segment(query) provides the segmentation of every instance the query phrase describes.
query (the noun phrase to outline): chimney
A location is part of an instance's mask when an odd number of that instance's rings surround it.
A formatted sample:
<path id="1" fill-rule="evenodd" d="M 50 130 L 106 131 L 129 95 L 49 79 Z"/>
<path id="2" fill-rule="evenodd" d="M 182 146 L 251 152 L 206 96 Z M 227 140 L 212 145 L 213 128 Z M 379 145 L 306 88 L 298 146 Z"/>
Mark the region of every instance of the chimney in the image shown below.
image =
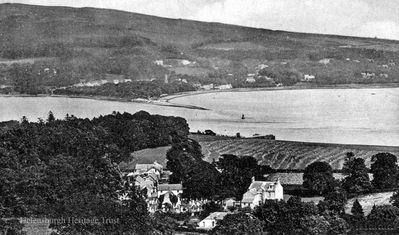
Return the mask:
<path id="1" fill-rule="evenodd" d="M 252 182 L 256 181 L 255 180 L 255 176 L 252 177 Z"/>

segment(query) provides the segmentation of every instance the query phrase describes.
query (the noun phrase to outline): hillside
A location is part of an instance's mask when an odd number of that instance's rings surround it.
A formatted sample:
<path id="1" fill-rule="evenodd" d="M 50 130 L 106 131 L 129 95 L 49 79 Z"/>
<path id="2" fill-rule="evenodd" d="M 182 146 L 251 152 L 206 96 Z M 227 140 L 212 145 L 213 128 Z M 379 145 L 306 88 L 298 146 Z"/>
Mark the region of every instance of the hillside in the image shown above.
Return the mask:
<path id="1" fill-rule="evenodd" d="M 399 42 L 389 40 L 284 32 L 222 24 L 164 18 L 120 11 L 103 9 L 37 6 L 18 4 L 0 4 L 0 81 L 0 85 L 7 86 L 15 85 L 12 63 L 29 66 L 27 77 L 36 77 L 30 84 L 40 86 L 67 86 L 81 82 L 94 81 L 113 81 L 117 75 L 119 79 L 140 80 L 163 80 L 166 73 L 169 77 L 169 82 L 178 81 L 191 84 L 231 84 L 236 87 L 290 86 L 294 85 L 317 86 L 329 84 L 354 83 L 399 83 Z M 248 81 L 247 76 L 255 78 Z M 24 70 L 18 67 L 14 70 Z"/>
<path id="2" fill-rule="evenodd" d="M 335 169 L 341 169 L 347 152 L 353 152 L 356 157 L 364 158 L 367 166 L 370 167 L 371 156 L 381 152 L 390 152 L 399 157 L 399 147 L 378 146 L 356 145 L 329 144 L 273 140 L 259 139 L 243 139 L 227 137 L 196 135 L 190 135 L 190 137 L 198 141 L 201 145 L 203 153 L 208 160 L 216 159 L 223 154 L 233 154 L 239 156 L 254 156 L 261 164 L 269 165 L 273 168 L 278 169 L 303 169 L 312 162 L 319 161 L 323 161 L 327 162 Z"/>

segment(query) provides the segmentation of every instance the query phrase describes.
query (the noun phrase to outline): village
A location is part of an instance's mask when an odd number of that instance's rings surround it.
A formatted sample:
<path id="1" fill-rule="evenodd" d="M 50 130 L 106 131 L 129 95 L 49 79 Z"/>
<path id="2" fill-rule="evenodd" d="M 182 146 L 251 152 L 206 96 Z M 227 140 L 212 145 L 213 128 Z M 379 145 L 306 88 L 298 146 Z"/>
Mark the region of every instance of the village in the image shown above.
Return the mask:
<path id="1" fill-rule="evenodd" d="M 209 199 L 195 200 L 191 200 L 183 199 L 182 196 L 184 189 L 182 184 L 169 184 L 168 182 L 171 172 L 165 169 L 162 165 L 155 161 L 153 164 L 136 164 L 133 172 L 123 172 L 127 178 L 129 183 L 143 193 L 149 213 L 159 212 L 179 214 L 182 213 L 189 213 L 195 218 L 203 211 L 204 205 L 211 202 Z M 216 226 L 217 222 L 223 219 L 227 214 L 231 213 L 237 209 L 247 208 L 248 210 L 252 210 L 257 206 L 259 206 L 267 200 L 284 200 L 284 191 L 279 179 L 272 181 L 259 181 L 252 177 L 252 181 L 246 193 L 244 193 L 242 200 L 238 201 L 234 198 L 227 198 L 221 201 L 214 202 L 221 205 L 223 211 L 213 212 L 202 221 L 194 220 L 198 229 L 207 230 L 211 230 Z"/>

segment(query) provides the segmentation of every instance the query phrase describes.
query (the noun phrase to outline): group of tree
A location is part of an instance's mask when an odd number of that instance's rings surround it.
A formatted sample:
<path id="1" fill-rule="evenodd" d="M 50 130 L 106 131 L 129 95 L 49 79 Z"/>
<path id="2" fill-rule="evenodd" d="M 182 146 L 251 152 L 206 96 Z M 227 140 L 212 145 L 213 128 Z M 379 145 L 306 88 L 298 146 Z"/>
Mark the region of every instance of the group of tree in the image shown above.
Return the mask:
<path id="1" fill-rule="evenodd" d="M 68 115 L 64 120 L 56 120 L 51 112 L 46 121 L 30 122 L 24 117 L 20 123 L 8 123 L 0 129 L 0 218 L 36 217 L 55 218 L 86 218 L 97 223 L 74 223 L 50 224 L 53 228 L 64 234 L 150 234 L 154 232 L 156 227 L 162 228 L 161 221 L 155 221 L 148 214 L 144 197 L 124 180 L 118 165 L 122 161 L 129 158 L 131 152 L 144 148 L 167 145 L 169 141 L 169 133 L 173 131 L 183 136 L 188 135 L 188 126 L 185 120 L 181 118 L 159 116 L 141 112 L 132 115 L 127 113 L 115 113 L 92 119 L 83 119 Z M 0 231 L 8 230 L 18 232 L 22 226 L 15 220 L 1 219 L 0 224 Z M 103 222 L 103 218 L 114 222 Z"/>
<path id="2" fill-rule="evenodd" d="M 348 225 L 345 220 L 340 217 L 340 212 L 335 210 L 335 208 L 327 209 L 323 207 L 317 206 L 312 202 L 302 202 L 299 197 L 291 197 L 287 202 L 283 201 L 266 200 L 266 202 L 258 207 L 255 208 L 253 215 L 261 221 L 263 222 L 263 231 L 272 234 L 345 234 L 348 228 Z"/>
<path id="3" fill-rule="evenodd" d="M 100 86 L 88 87 L 71 87 L 64 89 L 58 89 L 54 91 L 55 94 L 62 95 L 94 96 L 99 96 L 112 97 L 133 99 L 138 98 L 146 98 L 159 97 L 163 94 L 172 94 L 181 92 L 194 91 L 195 89 L 193 86 L 187 83 L 175 82 L 166 84 L 160 81 L 131 81 L 133 82 L 118 83 L 120 84 L 107 83 Z"/>
<path id="4" fill-rule="evenodd" d="M 170 183 L 183 183 L 184 190 L 183 197 L 194 199 L 199 199 L 204 198 L 219 201 L 231 197 L 241 200 L 242 196 L 247 190 L 254 176 L 257 180 L 262 180 L 265 174 L 273 170 L 267 166 L 260 166 L 255 158 L 248 156 L 237 156 L 229 154 L 223 155 L 216 162 L 210 163 L 205 160 L 201 150 L 199 143 L 186 137 L 182 137 L 175 134 L 172 138 L 172 146 L 167 155 L 167 168 L 173 173 L 170 177 Z"/>
<path id="5" fill-rule="evenodd" d="M 368 193 L 373 191 L 395 189 L 398 187 L 399 173 L 399 169 L 397 165 L 397 157 L 390 153 L 379 153 L 372 156 L 371 161 L 372 163 L 370 169 L 365 165 L 365 159 L 355 157 L 353 153 L 349 152 L 346 156 L 342 170 L 345 178 L 340 182 L 333 177 L 333 169 L 327 162 L 315 162 L 307 166 L 305 169 L 303 177 L 303 186 L 308 190 L 314 194 L 321 195 L 325 195 L 334 190 L 334 188 L 339 187 L 343 189 L 349 195 L 353 196 Z M 370 181 L 369 173 L 373 174 L 373 180 Z"/>

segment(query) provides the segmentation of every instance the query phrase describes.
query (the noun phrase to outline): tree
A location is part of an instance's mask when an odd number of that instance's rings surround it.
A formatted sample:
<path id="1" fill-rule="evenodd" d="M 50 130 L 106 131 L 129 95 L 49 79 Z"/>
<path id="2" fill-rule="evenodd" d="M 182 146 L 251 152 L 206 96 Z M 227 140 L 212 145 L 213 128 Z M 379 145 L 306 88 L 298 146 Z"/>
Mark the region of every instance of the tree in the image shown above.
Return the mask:
<path id="1" fill-rule="evenodd" d="M 378 226 L 385 225 L 390 226 L 388 225 L 393 225 L 398 218 L 399 216 L 399 208 L 396 207 L 391 205 L 381 205 L 379 206 L 374 206 L 367 218 L 367 221 L 372 225 Z"/>
<path id="2" fill-rule="evenodd" d="M 344 214 L 345 212 L 345 206 L 347 201 L 347 197 L 346 192 L 337 187 L 335 190 L 327 194 L 324 200 L 318 204 L 319 210 L 323 212 L 326 211 L 331 211 L 338 214 Z"/>
<path id="3" fill-rule="evenodd" d="M 219 221 L 216 227 L 212 230 L 210 234 L 218 235 L 227 234 L 235 234 L 240 235 L 251 234 L 258 235 L 264 234 L 263 230 L 263 226 L 262 222 L 258 219 L 249 214 L 241 213 L 234 214 L 227 214 L 223 220 Z"/>
<path id="4" fill-rule="evenodd" d="M 182 182 L 185 189 L 183 195 L 184 198 L 197 199 L 201 199 L 206 198 L 210 199 L 216 196 L 218 190 L 217 183 L 219 173 L 213 165 L 203 160 L 203 156 L 201 151 L 201 147 L 197 142 L 186 137 L 175 134 L 171 134 L 171 140 L 172 146 L 167 153 L 167 167 L 172 173 L 169 179 L 170 183 L 178 183 Z"/>
<path id="5" fill-rule="evenodd" d="M 364 214 L 363 209 L 361 205 L 358 200 L 359 199 L 356 199 L 353 204 L 351 211 L 352 215 L 356 218 L 358 219 L 362 219 L 364 218 Z"/>
<path id="6" fill-rule="evenodd" d="M 47 117 L 47 122 L 51 122 L 55 121 L 55 117 L 52 111 L 49 111 L 48 118 Z"/>
<path id="7" fill-rule="evenodd" d="M 334 187 L 336 183 L 333 176 L 333 172 L 331 167 L 328 163 L 324 162 L 314 162 L 306 167 L 303 176 L 303 186 L 312 192 L 321 195 L 325 194 L 331 191 Z"/>
<path id="8" fill-rule="evenodd" d="M 390 153 L 378 153 L 372 157 L 371 171 L 373 175 L 372 185 L 378 189 L 383 189 L 395 187 L 397 186 L 398 168 L 396 164 L 397 162 L 397 157 Z"/>
<path id="9" fill-rule="evenodd" d="M 216 166 L 220 172 L 218 181 L 219 183 L 218 188 L 220 189 L 219 196 L 220 199 L 231 197 L 241 200 L 242 196 L 247 190 L 252 180 L 252 176 L 259 180 L 263 179 L 264 172 L 268 167 L 259 166 L 256 159 L 250 156 L 243 156 L 239 157 L 234 155 L 228 154 L 223 154 L 216 163 Z"/>
<path id="10" fill-rule="evenodd" d="M 206 218 L 209 215 L 214 212 L 223 211 L 223 207 L 219 204 L 212 201 L 207 203 L 203 205 L 202 206 L 202 210 L 199 216 L 201 220 Z"/>
<path id="11" fill-rule="evenodd" d="M 265 203 L 255 208 L 253 215 L 255 216 L 263 222 L 264 222 L 264 231 L 273 234 L 296 234 L 301 231 L 301 221 L 304 217 L 309 216 L 316 215 L 318 211 L 317 207 L 312 203 L 305 203 L 300 201 L 302 200 L 298 197 L 292 197 L 286 202 L 282 201 L 266 200 Z"/>
<path id="12" fill-rule="evenodd" d="M 300 223 L 302 230 L 301 234 L 312 235 L 316 235 L 327 234 L 330 228 L 330 224 L 328 222 L 323 216 L 317 215 L 310 215 L 312 216 L 307 216 L 301 219 L 301 223 Z"/>
<path id="13" fill-rule="evenodd" d="M 346 176 L 342 183 L 342 187 L 350 194 L 359 194 L 367 192 L 371 189 L 371 185 L 369 177 L 368 172 L 364 159 L 358 158 L 348 157 L 345 161 L 343 169 L 344 173 Z"/>

